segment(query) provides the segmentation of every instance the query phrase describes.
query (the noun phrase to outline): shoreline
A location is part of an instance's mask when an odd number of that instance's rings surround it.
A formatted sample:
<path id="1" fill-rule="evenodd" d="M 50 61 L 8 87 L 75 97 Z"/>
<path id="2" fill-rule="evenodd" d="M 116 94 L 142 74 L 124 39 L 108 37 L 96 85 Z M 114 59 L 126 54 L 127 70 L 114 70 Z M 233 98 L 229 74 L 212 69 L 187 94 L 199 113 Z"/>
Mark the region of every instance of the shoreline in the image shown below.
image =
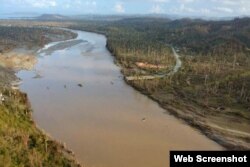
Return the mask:
<path id="1" fill-rule="evenodd" d="M 128 81 L 125 80 L 126 83 L 133 88 L 142 94 L 146 96 L 157 103 L 158 105 L 171 115 L 172 115 L 176 118 L 179 119 L 189 126 L 194 127 L 192 128 L 196 129 L 202 134 L 211 140 L 214 141 L 226 149 L 231 150 L 231 149 L 234 150 L 235 148 L 235 147 L 222 140 L 221 139 L 221 138 L 217 136 L 213 136 L 210 132 L 208 127 L 204 126 L 201 126 L 203 125 L 196 122 L 195 122 L 191 119 L 187 118 L 179 112 L 177 111 L 179 110 L 171 106 L 166 107 L 166 105 L 162 103 L 156 98 L 155 98 L 148 93 L 142 89 L 137 87 Z"/>
<path id="2" fill-rule="evenodd" d="M 123 74 L 124 80 L 125 83 L 133 88 L 142 94 L 146 96 L 157 103 L 162 108 L 171 115 L 173 115 L 178 119 L 180 119 L 188 125 L 196 129 L 201 133 L 210 139 L 214 141 L 227 149 L 230 149 L 235 150 L 239 148 L 231 143 L 226 142 L 228 141 L 223 140 L 223 135 L 218 135 L 215 133 L 211 131 L 210 127 L 205 124 L 203 124 L 199 121 L 197 122 L 188 117 L 183 113 L 173 106 L 164 104 L 158 99 L 151 95 L 147 92 L 141 88 L 136 86 L 135 84 L 126 80 L 126 76 L 122 71 L 126 68 L 122 66 L 117 59 L 117 57 L 108 46 L 108 38 L 105 34 L 97 33 L 95 34 L 100 34 L 105 36 L 107 40 L 106 48 L 111 54 L 115 59 L 114 58 L 114 63 L 121 67 L 121 73 Z M 74 157 L 75 162 L 80 166 L 81 166 L 77 161 L 75 158 L 74 153 L 63 144 L 59 141 L 55 140 L 35 123 L 34 123 L 36 128 L 44 135 L 49 137 L 52 141 L 56 143 L 65 151 Z M 67 30 L 75 30 L 70 28 Z M 22 92 L 20 92 L 26 95 L 27 97 L 26 93 Z M 244 147 L 240 148 L 240 149 L 244 149 Z M 91 31 L 87 31 L 85 32 L 89 32 Z M 62 41 L 60 42 L 64 42 L 66 41 Z"/>
<path id="3" fill-rule="evenodd" d="M 67 29 L 74 30 L 80 30 L 93 33 L 100 34 L 105 36 L 107 40 L 106 47 L 107 49 L 115 59 L 114 58 L 114 63 L 121 68 L 121 73 L 123 74 L 123 78 L 125 83 L 130 86 L 137 91 L 146 96 L 157 103 L 157 104 L 167 112 L 175 117 L 175 118 L 180 119 L 189 126 L 197 130 L 202 134 L 211 140 L 214 141 L 223 147 L 228 150 L 249 150 L 250 146 L 243 143 L 239 142 L 231 137 L 231 134 L 226 132 L 222 130 L 211 126 L 205 122 L 205 119 L 200 116 L 196 114 L 190 115 L 191 114 L 189 110 L 180 109 L 174 105 L 168 104 L 161 102 L 161 99 L 159 99 L 153 96 L 148 92 L 139 87 L 136 86 L 136 84 L 132 83 L 134 81 L 127 81 L 126 78 L 127 77 L 123 71 L 127 68 L 122 66 L 122 65 L 117 58 L 118 56 L 114 54 L 113 49 L 109 47 L 109 42 L 107 34 L 106 34 L 102 32 L 96 32 L 91 30 L 77 29 L 73 28 L 69 28 Z M 180 106 L 178 107 L 182 107 L 184 106 Z M 195 119 L 199 119 L 198 121 Z"/>
<path id="4" fill-rule="evenodd" d="M 134 81 L 130 81 L 126 79 L 126 77 L 130 77 L 125 75 L 123 71 L 127 67 L 123 67 L 117 59 L 117 57 L 109 47 L 108 41 L 107 39 L 107 43 L 106 47 L 111 54 L 115 57 L 115 62 L 120 68 L 121 66 L 121 73 L 123 74 L 125 83 L 126 83 L 137 91 L 146 96 L 157 103 L 159 106 L 178 119 L 181 119 L 183 122 L 197 130 L 202 134 L 210 139 L 214 141 L 223 147 L 228 150 L 247 150 L 250 148 L 249 147 L 241 145 L 242 146 L 236 145 L 239 144 L 235 141 L 230 141 L 230 139 L 226 140 L 228 139 L 224 138 L 228 136 L 222 134 L 224 133 L 212 127 L 205 123 L 202 123 L 201 120 L 197 121 L 196 122 L 194 117 L 192 117 L 186 116 L 185 112 L 179 111 L 182 109 L 179 109 L 172 105 L 168 104 L 164 104 L 161 100 L 154 97 L 148 92 L 139 87 L 132 83 Z M 105 34 L 101 34 L 104 35 L 108 40 L 108 38 Z M 197 115 L 194 116 L 197 117 Z"/>
<path id="5" fill-rule="evenodd" d="M 25 135 L 26 133 L 30 134 L 29 139 L 32 135 L 32 140 L 36 141 L 37 142 L 41 140 L 43 141 L 44 140 L 45 141 L 40 144 L 35 144 L 38 146 L 34 146 L 34 149 L 43 148 L 45 147 L 45 153 L 50 155 L 47 156 L 56 156 L 53 158 L 58 160 L 57 161 L 55 165 L 58 163 L 64 163 L 69 164 L 76 167 L 80 167 L 82 166 L 77 160 L 75 156 L 73 151 L 68 148 L 67 148 L 66 144 L 56 140 L 48 134 L 41 128 L 36 124 L 32 117 L 32 113 L 33 111 L 29 100 L 27 94 L 23 92 L 18 89 L 13 90 L 12 88 L 3 88 L 5 89 L 0 89 L 5 100 L 0 103 L 0 111 L 3 115 L 4 117 L 8 112 L 8 118 L 10 119 L 14 119 L 16 125 L 14 126 L 18 126 L 19 122 L 19 119 L 22 121 L 20 126 L 23 126 L 22 123 L 25 123 L 25 126 L 27 126 L 27 129 L 22 129 L 22 127 L 14 128 L 17 134 L 21 133 L 21 135 Z M 16 110 L 18 111 L 11 111 L 14 110 L 10 108 L 12 105 L 13 101 L 17 101 L 14 104 L 19 106 L 19 105 L 24 107 L 17 107 Z M 41 159 L 41 162 L 52 163 L 53 160 L 43 159 Z M 20 118 L 19 118 L 15 118 L 15 116 L 12 116 L 12 112 L 18 112 L 14 115 L 18 114 Z M 22 164 L 26 162 L 20 161 L 21 165 Z M 19 128 L 23 130 L 19 133 Z M 39 152 L 39 154 L 45 154 L 40 152 Z M 22 142 L 18 143 L 22 145 Z M 11 155 L 10 158 L 14 158 Z M 35 136 L 39 136 L 38 138 Z M 8 150 L 11 151 L 13 150 Z"/>
<path id="6" fill-rule="evenodd" d="M 21 162 L 16 162 L 16 163 L 30 166 L 33 163 L 31 154 L 39 155 L 36 160 L 37 166 L 38 164 L 53 165 L 68 165 L 78 167 L 83 166 L 77 160 L 75 156 L 73 151 L 68 148 L 65 143 L 56 140 L 50 135 L 37 125 L 32 116 L 33 111 L 31 107 L 30 101 L 27 94 L 19 89 L 19 85 L 23 82 L 16 76 L 17 72 L 24 70 L 29 70 L 33 67 L 36 62 L 37 56 L 36 56 L 38 48 L 26 50 L 25 48 L 22 48 L 21 53 L 17 52 L 20 50 L 18 46 L 12 50 L 1 53 L 1 59 L 7 62 L 2 62 L 1 71 L 2 74 L 5 79 L 4 82 L 0 83 L 0 93 L 2 98 L 0 102 L 0 112 L 2 113 L 2 117 L 0 120 L 0 129 L 3 134 L 7 137 L 13 140 L 6 142 L 1 146 L 1 149 L 9 151 L 9 155 L 3 155 L 3 157 L 7 156 L 7 159 L 11 159 L 10 162 L 5 163 L 15 163 L 14 159 L 19 158 Z M 19 134 L 21 138 L 16 144 L 20 145 L 16 148 L 12 148 L 16 139 L 17 138 L 13 136 L 18 136 Z M 33 151 L 27 146 L 26 142 L 35 142 L 36 144 L 32 147 Z M 15 154 L 21 151 L 21 152 L 26 151 L 28 156 L 22 156 L 22 154 Z M 74 40 L 76 37 L 72 36 L 70 37 L 65 36 L 66 39 Z M 57 42 L 55 41 L 62 42 L 66 40 L 59 40 L 54 39 L 50 43 Z M 16 133 L 9 132 L 12 128 Z M 26 135 L 28 136 L 28 140 L 24 138 L 22 139 Z M 0 140 L 4 140 L 4 135 Z M 5 162 L 4 161 L 0 163 L 0 165 Z"/>
<path id="7" fill-rule="evenodd" d="M 84 39 L 86 34 L 86 39 L 92 41 L 98 45 L 96 47 L 98 51 L 101 50 L 103 54 L 98 54 L 92 57 L 90 61 L 83 61 L 86 60 L 81 54 L 77 54 L 77 56 L 72 58 L 68 56 L 71 55 L 70 49 L 69 47 L 69 52 L 65 52 L 65 54 L 55 53 L 50 56 L 46 57 L 49 58 L 43 61 L 49 65 L 56 61 L 62 65 L 58 65 L 57 69 L 64 68 L 64 66 L 71 67 L 74 69 L 74 65 L 83 67 L 82 70 L 77 72 L 82 81 L 88 83 L 88 79 L 83 76 L 85 68 L 88 67 L 88 64 L 92 64 L 92 61 L 96 62 L 96 66 L 91 67 L 91 76 L 100 78 L 100 82 L 102 82 L 102 77 L 99 76 L 99 70 L 103 71 L 103 66 L 108 68 L 113 70 L 112 71 L 108 70 L 101 74 L 110 74 L 111 80 L 108 77 L 109 81 L 104 83 L 104 87 L 98 84 L 94 86 L 99 87 L 99 90 L 105 95 L 106 93 L 102 92 L 103 88 L 107 88 L 107 93 L 112 92 L 114 92 L 114 95 L 118 94 L 125 88 L 124 91 L 124 95 L 130 95 L 128 96 L 124 96 L 121 93 L 121 99 L 127 101 L 126 105 L 122 108 L 114 106 L 110 108 L 110 112 L 114 112 L 114 114 L 110 113 L 110 117 L 114 116 L 114 122 L 125 123 L 126 127 L 125 131 L 129 137 L 130 133 L 132 135 L 140 130 L 145 128 L 141 127 L 142 123 L 152 125 L 149 129 L 148 127 L 141 131 L 147 136 L 152 136 L 152 138 L 158 136 L 156 140 L 151 141 L 146 138 L 139 136 L 137 140 L 138 144 L 134 143 L 133 136 L 131 136 L 132 140 L 121 140 L 121 147 L 124 147 L 123 144 L 129 145 L 131 143 L 133 147 L 124 148 L 130 151 L 135 149 L 133 148 L 140 148 L 143 144 L 149 143 L 149 145 L 144 145 L 145 153 L 150 147 L 153 151 L 155 149 L 156 153 L 163 153 L 159 157 L 159 161 L 155 158 L 152 157 L 152 162 L 158 163 L 162 160 L 165 160 L 165 157 L 161 158 L 165 152 L 170 148 L 165 145 L 169 145 L 174 148 L 194 148 L 198 149 L 203 148 L 210 149 L 212 148 L 222 150 L 220 149 L 224 149 L 216 143 L 208 139 L 192 128 L 191 128 L 172 116 L 169 115 L 163 116 L 165 111 L 161 108 L 154 102 L 147 97 L 135 91 L 122 80 L 120 80 L 122 74 L 120 72 L 121 68 L 117 67 L 114 63 L 114 58 L 106 48 L 106 40 L 104 36 L 99 37 L 101 42 L 94 42 L 95 36 L 100 36 L 96 34 L 88 35 L 89 33 L 83 31 L 79 31 L 79 35 Z M 75 152 L 79 160 L 84 159 L 89 156 L 93 156 L 95 160 L 94 163 L 99 163 L 103 160 L 98 157 L 104 153 L 98 152 L 101 145 L 102 148 L 102 142 L 99 146 L 98 144 L 86 146 L 84 141 L 88 142 L 90 140 L 88 138 L 93 139 L 90 141 L 101 140 L 95 137 L 97 136 L 94 134 L 99 132 L 99 128 L 95 129 L 88 121 L 88 117 L 84 118 L 77 115 L 85 111 L 81 106 L 90 105 L 89 112 L 93 111 L 98 112 L 100 108 L 95 108 L 92 104 L 85 100 L 85 98 L 88 98 L 88 95 L 82 95 L 81 91 L 78 95 L 79 90 L 70 92 L 73 96 L 77 97 L 82 100 L 87 102 L 86 104 L 82 102 L 78 103 L 73 102 L 74 109 L 70 107 L 72 107 L 70 100 L 73 97 L 69 96 L 61 96 L 61 93 L 57 94 L 56 91 L 54 97 L 50 99 L 50 93 L 45 93 L 45 95 L 40 97 L 36 97 L 32 92 L 36 92 L 35 94 L 38 95 L 40 91 L 35 91 L 38 90 L 44 90 L 46 85 L 51 90 L 53 89 L 54 81 L 52 86 L 49 78 L 47 81 L 46 79 L 42 82 L 41 86 L 35 87 L 24 84 L 23 89 L 21 90 L 26 90 L 32 99 L 31 98 L 32 103 L 36 112 L 34 116 L 37 123 L 43 127 L 51 134 L 60 140 L 66 142 Z M 61 80 L 60 71 L 58 74 L 56 73 L 50 76 L 51 70 L 47 70 L 40 66 L 38 68 L 44 76 L 49 76 L 55 80 L 60 79 L 55 83 L 60 87 L 57 92 L 65 91 L 65 87 L 71 88 L 70 84 L 64 81 L 68 81 L 72 82 L 66 77 Z M 106 122 L 110 122 L 110 128 L 115 128 L 114 124 L 109 119 L 105 119 L 106 114 L 98 113 L 97 118 L 90 122 L 98 122 L 101 117 Z M 122 116 L 116 115 L 117 111 L 122 112 L 124 109 L 124 117 L 131 116 L 130 119 L 136 121 L 135 124 L 127 121 Z M 86 133 L 72 134 L 74 132 L 81 131 L 82 126 L 91 130 L 91 134 Z M 66 102 L 67 100 L 66 106 L 55 110 L 53 106 L 61 106 L 60 96 Z M 118 151 L 114 156 L 114 161 L 117 161 L 119 165 L 119 158 L 125 153 Z M 174 135 L 170 135 L 175 128 L 179 130 L 179 126 L 182 133 Z M 111 97 L 110 100 L 103 96 L 103 99 L 107 100 L 107 104 L 113 105 L 112 101 L 114 96 Z M 113 133 L 119 135 L 125 129 L 115 129 Z M 60 122 L 64 122 L 66 126 L 62 132 L 61 129 Z M 84 46 L 80 47 L 73 48 L 72 52 L 79 49 L 85 50 Z M 47 110 L 43 112 L 43 106 L 48 106 Z M 109 140 L 112 141 L 114 136 L 110 134 Z M 68 137 L 73 136 L 71 135 L 76 135 L 76 138 L 69 139 Z M 59 56 L 65 57 L 63 55 L 67 56 L 67 59 L 61 59 Z M 47 99 L 44 103 L 40 101 L 45 97 Z M 64 64 L 65 60 L 69 60 L 69 64 Z M 143 160 L 143 158 L 137 154 L 136 157 Z M 139 115 L 133 113 L 135 108 Z M 195 135 L 196 142 L 192 142 Z M 67 68 L 68 72 L 67 73 L 71 74 L 69 68 Z M 98 102 L 97 106 L 100 105 L 100 106 L 104 105 Z M 69 76 L 73 76 L 76 74 L 74 72 Z M 167 130 L 165 126 L 169 126 L 169 131 Z M 119 83 L 115 83 L 116 79 L 118 79 Z M 102 95 L 98 93 L 98 97 L 102 97 Z M 186 139 L 184 139 L 180 136 L 186 136 Z M 109 145 L 105 145 L 106 149 L 108 149 Z M 165 133 L 161 133 L 162 129 L 164 131 L 165 128 Z M 72 130 L 71 123 L 75 129 Z M 90 152 L 84 151 L 86 150 L 93 150 Z M 76 119 L 73 125 L 72 120 Z M 180 144 L 177 144 L 171 141 L 175 141 Z M 87 88 L 91 91 L 91 86 Z M 156 113 L 151 113 L 151 111 L 156 111 Z M 106 142 L 106 137 L 102 140 Z M 85 135 L 89 136 L 86 140 Z M 56 102 L 52 104 L 51 102 L 54 102 L 54 98 Z M 101 112 L 103 111 L 101 106 L 100 111 Z M 104 152 L 105 156 L 107 154 L 105 150 Z M 133 130 L 129 129 L 134 126 Z M 26 83 L 30 83 L 28 79 Z M 98 89 L 94 87 L 94 91 Z M 125 94 L 126 90 L 129 94 Z M 145 117 L 149 121 L 144 120 Z M 93 92 L 93 95 L 96 95 L 95 92 Z M 93 100 L 94 105 L 96 100 Z M 112 80 L 114 83 L 109 82 Z M 141 151 L 142 155 L 145 154 Z M 73 61 L 77 59 L 77 62 Z M 41 64 L 44 64 L 42 60 Z M 23 73 L 22 76 L 26 76 Z M 102 76 L 106 78 L 106 75 Z M 32 84 L 37 82 L 31 82 Z M 36 99 L 33 102 L 33 98 Z M 149 113 L 145 113 L 146 110 Z M 78 125 L 76 129 L 75 125 Z M 164 140 L 168 138 L 168 141 Z M 114 144 L 110 144 L 111 147 Z M 88 163 L 87 159 L 85 163 Z M 54 55 L 56 59 L 53 58 Z M 84 89 L 85 85 L 84 87 L 80 89 Z M 136 94 L 138 98 L 135 97 Z M 82 108 L 82 110 L 77 109 Z M 116 116 L 118 117 L 116 121 Z M 104 159 L 109 159 L 109 157 Z M 101 46 L 101 49 L 98 47 Z M 81 83 L 80 81 L 77 83 Z M 88 113 L 87 109 L 86 113 Z"/>
<path id="8" fill-rule="evenodd" d="M 77 167 L 82 167 L 83 165 L 76 159 L 75 154 L 72 150 L 67 147 L 67 144 L 61 141 L 55 139 L 52 135 L 47 133 L 43 128 L 39 127 L 37 123 L 34 120 L 32 115 L 33 111 L 31 107 L 31 105 L 29 105 L 31 111 L 32 111 L 30 115 L 31 115 L 31 118 L 34 123 L 34 125 L 38 131 L 42 132 L 41 133 L 59 146 L 65 154 L 68 154 L 67 157 L 69 157 L 69 160 L 76 164 Z M 51 47 L 56 46 L 61 43 L 64 43 L 73 41 L 77 40 L 78 33 L 77 36 L 73 37 L 74 38 L 64 40 L 56 41 L 52 41 L 36 51 L 34 54 L 40 54 L 45 52 Z M 15 84 L 14 85 L 14 88 L 16 89 L 11 88 L 14 90 L 16 90 L 25 95 L 27 98 L 28 103 L 30 103 L 30 101 L 26 93 L 20 90 L 19 86 L 22 84 L 22 80 L 18 78 L 17 80 L 12 82 L 11 85 Z M 15 76 L 16 76 L 16 72 L 17 74 L 18 72 L 26 69 L 20 69 L 15 72 Z M 74 33 L 71 31 L 70 31 L 70 32 Z M 69 30 L 64 30 L 67 31 Z M 30 70 L 29 68 L 28 70 Z"/>

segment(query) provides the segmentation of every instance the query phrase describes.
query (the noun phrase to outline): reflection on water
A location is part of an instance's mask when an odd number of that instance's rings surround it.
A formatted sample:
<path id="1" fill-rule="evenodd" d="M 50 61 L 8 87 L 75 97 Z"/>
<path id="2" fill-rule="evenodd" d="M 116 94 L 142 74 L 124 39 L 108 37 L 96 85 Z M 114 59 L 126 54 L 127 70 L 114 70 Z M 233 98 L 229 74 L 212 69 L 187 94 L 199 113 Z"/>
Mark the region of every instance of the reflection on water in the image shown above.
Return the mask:
<path id="1" fill-rule="evenodd" d="M 218 145 L 180 121 L 167 114 L 154 102 L 136 91 L 124 83 L 120 70 L 113 62 L 113 58 L 105 48 L 106 40 L 104 36 L 91 33 L 77 31 L 79 35 L 78 39 L 89 41 L 67 48 L 68 49 L 54 51 L 50 56 L 44 56 L 40 58 L 38 63 L 33 71 L 22 71 L 17 74 L 24 81 L 20 89 L 28 93 L 34 112 L 33 117 L 40 127 L 57 139 L 66 143 L 76 154 L 78 160 L 88 167 L 164 167 L 168 166 L 168 154 L 169 150 L 184 149 L 222 149 Z M 37 70 L 42 77 L 34 79 Z M 80 83 L 82 87 L 78 86 Z"/>

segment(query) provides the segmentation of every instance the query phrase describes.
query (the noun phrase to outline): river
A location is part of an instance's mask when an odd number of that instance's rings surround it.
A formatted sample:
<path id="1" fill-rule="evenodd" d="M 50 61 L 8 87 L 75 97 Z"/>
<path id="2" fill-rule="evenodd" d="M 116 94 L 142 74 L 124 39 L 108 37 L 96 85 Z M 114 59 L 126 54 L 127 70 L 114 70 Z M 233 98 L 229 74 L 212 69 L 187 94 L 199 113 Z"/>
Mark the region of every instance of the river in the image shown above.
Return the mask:
<path id="1" fill-rule="evenodd" d="M 129 86 L 125 83 L 119 67 L 114 64 L 114 59 L 106 48 L 106 38 L 102 35 L 80 31 L 73 31 L 78 33 L 77 41 L 67 47 L 67 43 L 54 43 L 47 46 L 40 51 L 38 61 L 33 70 L 29 71 L 20 71 L 16 75 L 23 80 L 20 89 L 28 94 L 34 112 L 33 117 L 38 126 L 43 129 L 55 139 L 66 143 L 68 148 L 74 151 L 78 160 L 87 167 L 167 167 L 169 162 L 168 157 L 170 150 L 222 150 L 220 146 L 189 126 L 169 114 L 156 103 L 147 97 L 141 94 Z"/>

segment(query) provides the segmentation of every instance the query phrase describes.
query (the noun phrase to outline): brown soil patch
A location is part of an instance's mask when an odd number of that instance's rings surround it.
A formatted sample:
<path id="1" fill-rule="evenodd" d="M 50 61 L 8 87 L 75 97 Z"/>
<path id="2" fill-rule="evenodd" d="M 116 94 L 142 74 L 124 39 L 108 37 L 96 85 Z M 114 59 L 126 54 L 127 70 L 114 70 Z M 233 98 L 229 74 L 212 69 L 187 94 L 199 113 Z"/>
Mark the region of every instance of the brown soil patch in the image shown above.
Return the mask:
<path id="1" fill-rule="evenodd" d="M 136 62 L 137 67 L 142 68 L 158 69 L 164 69 L 168 67 L 164 65 L 158 65 L 152 64 L 141 62 Z"/>
<path id="2" fill-rule="evenodd" d="M 31 70 L 33 68 L 37 61 L 37 59 L 34 54 L 29 53 L 29 54 L 24 53 L 10 52 L 8 53 L 0 54 L 0 66 L 2 66 L 6 68 L 18 70 Z"/>

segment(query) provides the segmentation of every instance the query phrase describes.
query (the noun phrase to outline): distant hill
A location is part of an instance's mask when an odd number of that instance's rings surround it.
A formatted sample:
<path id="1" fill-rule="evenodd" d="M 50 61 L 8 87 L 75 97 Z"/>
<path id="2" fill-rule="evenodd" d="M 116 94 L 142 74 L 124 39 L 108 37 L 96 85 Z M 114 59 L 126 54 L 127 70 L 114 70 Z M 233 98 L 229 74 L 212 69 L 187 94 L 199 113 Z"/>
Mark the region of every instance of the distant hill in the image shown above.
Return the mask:
<path id="1" fill-rule="evenodd" d="M 249 16 L 244 18 L 236 18 L 232 20 L 226 21 L 211 21 L 183 19 L 170 22 L 166 26 L 165 32 L 168 37 L 165 41 L 174 45 L 182 47 L 192 52 L 206 54 L 204 53 L 209 53 L 223 55 L 227 55 L 234 54 L 240 52 L 244 50 L 249 50 L 250 46 L 250 20 Z"/>
<path id="2" fill-rule="evenodd" d="M 235 18 L 232 20 L 209 21 L 200 19 L 195 19 L 185 18 L 176 20 L 172 20 L 165 18 L 129 18 L 118 21 L 111 23 L 111 27 L 121 27 L 129 29 L 133 28 L 135 30 L 139 32 L 145 32 L 148 36 L 147 38 L 152 40 L 152 39 L 177 46 L 187 53 L 196 55 L 198 54 L 207 55 L 207 53 L 215 55 L 232 55 L 240 53 L 245 53 L 250 51 L 250 20 L 249 16 L 244 18 Z"/>
<path id="3" fill-rule="evenodd" d="M 116 30 L 122 29 L 131 32 L 137 32 L 137 34 L 143 34 L 145 39 L 149 40 L 153 43 L 156 41 L 160 41 L 163 43 L 170 44 L 177 47 L 186 54 L 195 55 L 213 55 L 228 56 L 237 54 L 242 53 L 249 55 L 250 51 L 250 17 L 239 18 L 235 18 L 231 20 L 220 20 L 216 21 L 197 19 L 184 18 L 175 20 L 172 20 L 166 17 L 162 17 L 154 18 L 149 16 L 147 17 L 138 17 L 125 18 L 115 21 L 105 23 L 101 22 L 99 27 L 96 26 L 99 24 L 93 24 L 91 27 L 91 21 L 85 28 L 90 30 L 97 29 L 96 31 L 103 33 L 115 34 L 116 33 L 121 34 L 124 32 Z"/>
<path id="4" fill-rule="evenodd" d="M 43 20 L 64 20 L 69 19 L 69 17 L 57 14 L 44 14 L 42 15 L 37 17 L 34 19 Z"/>

